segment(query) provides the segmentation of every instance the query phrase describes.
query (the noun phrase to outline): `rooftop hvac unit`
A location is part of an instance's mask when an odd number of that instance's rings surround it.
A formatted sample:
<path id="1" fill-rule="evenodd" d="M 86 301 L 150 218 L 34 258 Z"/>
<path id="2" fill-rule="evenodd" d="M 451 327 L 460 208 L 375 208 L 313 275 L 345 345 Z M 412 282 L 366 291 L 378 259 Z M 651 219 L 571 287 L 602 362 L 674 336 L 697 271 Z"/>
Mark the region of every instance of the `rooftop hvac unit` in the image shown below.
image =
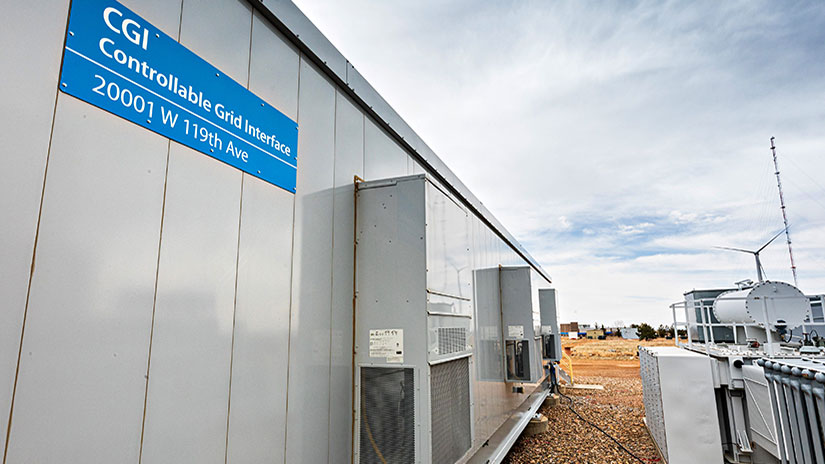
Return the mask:
<path id="1" fill-rule="evenodd" d="M 472 446 L 472 393 L 470 375 L 472 371 L 474 335 L 469 224 L 467 211 L 422 175 L 359 184 L 357 193 L 356 300 L 355 340 L 356 392 L 355 462 L 363 463 L 452 463 L 461 459 Z"/>
<path id="2" fill-rule="evenodd" d="M 713 381 L 710 359 L 706 356 L 675 347 L 640 347 L 639 352 L 645 411 L 645 422 L 664 460 L 670 464 L 721 463 L 723 458 Z"/>
<path id="3" fill-rule="evenodd" d="M 561 344 L 557 319 L 557 308 L 558 306 L 556 289 L 538 289 L 541 324 L 542 352 L 544 359 L 556 361 L 560 361 L 561 357 Z"/>

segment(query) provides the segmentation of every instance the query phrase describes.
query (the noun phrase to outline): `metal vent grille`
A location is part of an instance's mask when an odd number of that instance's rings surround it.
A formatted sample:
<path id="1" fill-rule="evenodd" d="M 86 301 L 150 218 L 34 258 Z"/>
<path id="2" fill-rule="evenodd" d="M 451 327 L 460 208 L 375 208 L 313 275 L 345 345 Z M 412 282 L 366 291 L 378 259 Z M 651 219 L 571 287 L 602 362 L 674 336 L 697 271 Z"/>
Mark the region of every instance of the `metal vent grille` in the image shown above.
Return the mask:
<path id="1" fill-rule="evenodd" d="M 361 367 L 360 425 L 359 442 L 359 462 L 371 464 L 390 463 L 415 463 L 414 369 L 410 368 L 383 368 Z"/>
<path id="2" fill-rule="evenodd" d="M 466 347 L 466 329 L 462 327 L 442 327 L 438 329 L 438 353 L 442 355 L 465 351 Z"/>
<path id="3" fill-rule="evenodd" d="M 668 452 L 661 390 L 660 377 L 657 358 L 648 351 L 644 349 L 639 349 L 640 369 L 640 374 L 642 379 L 643 389 L 643 399 L 645 410 L 645 417 L 647 426 L 653 438 L 658 446 L 666 461 L 668 460 Z"/>
<path id="4" fill-rule="evenodd" d="M 467 357 L 457 360 L 431 366 L 431 401 L 432 433 L 432 460 L 434 464 L 453 463 L 464 455 L 471 445 L 469 377 L 469 362 Z"/>

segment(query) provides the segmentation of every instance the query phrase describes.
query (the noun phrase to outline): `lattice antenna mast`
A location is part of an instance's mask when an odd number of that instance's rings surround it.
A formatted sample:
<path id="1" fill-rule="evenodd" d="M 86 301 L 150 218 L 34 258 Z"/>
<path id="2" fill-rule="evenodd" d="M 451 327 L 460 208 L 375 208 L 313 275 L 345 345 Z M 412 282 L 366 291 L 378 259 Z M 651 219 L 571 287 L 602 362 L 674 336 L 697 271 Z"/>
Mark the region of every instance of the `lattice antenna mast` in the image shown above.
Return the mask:
<path id="1" fill-rule="evenodd" d="M 791 239 L 789 233 L 789 229 L 784 198 L 783 190 L 780 177 L 780 172 L 777 159 L 776 148 L 774 143 L 775 137 L 770 137 L 771 145 L 771 149 L 779 193 L 781 209 L 784 223 L 786 239 L 789 253 L 792 273 L 794 281 L 794 285 L 798 287 L 796 268 L 793 256 Z"/>

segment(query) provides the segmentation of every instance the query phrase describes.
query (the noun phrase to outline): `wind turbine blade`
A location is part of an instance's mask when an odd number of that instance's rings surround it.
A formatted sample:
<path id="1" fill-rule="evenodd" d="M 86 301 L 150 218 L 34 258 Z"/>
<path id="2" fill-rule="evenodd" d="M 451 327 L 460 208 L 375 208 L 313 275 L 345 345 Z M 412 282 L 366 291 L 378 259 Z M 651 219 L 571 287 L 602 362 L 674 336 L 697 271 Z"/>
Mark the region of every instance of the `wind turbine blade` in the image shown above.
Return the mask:
<path id="1" fill-rule="evenodd" d="M 769 245 L 785 231 L 785 229 L 781 230 L 772 238 L 760 248 L 755 253 L 759 253 Z"/>
<path id="2" fill-rule="evenodd" d="M 756 253 L 756 252 L 749 250 L 742 249 L 736 248 L 726 247 L 714 246 L 713 248 L 725 250 L 741 252 L 752 254 Z"/>

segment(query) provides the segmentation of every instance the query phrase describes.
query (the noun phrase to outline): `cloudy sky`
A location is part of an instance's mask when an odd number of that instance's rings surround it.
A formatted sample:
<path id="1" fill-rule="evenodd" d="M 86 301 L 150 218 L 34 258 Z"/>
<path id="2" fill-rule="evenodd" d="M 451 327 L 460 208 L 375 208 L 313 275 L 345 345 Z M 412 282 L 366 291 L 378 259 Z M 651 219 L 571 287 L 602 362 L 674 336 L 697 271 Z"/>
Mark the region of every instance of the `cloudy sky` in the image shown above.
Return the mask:
<path id="1" fill-rule="evenodd" d="M 670 320 L 668 306 L 689 289 L 727 286 L 738 280 L 756 277 L 752 256 L 714 250 L 713 245 L 755 249 L 783 228 L 770 150 L 770 136 L 776 137 L 800 286 L 807 293 L 825 293 L 825 10 L 820 2 L 646 2 L 410 0 L 296 0 L 303 11 L 551 274 L 560 293 L 561 319 L 610 324 L 615 321 L 663 323 Z M 792 282 L 787 247 L 779 239 L 762 254 L 767 278 Z"/>

